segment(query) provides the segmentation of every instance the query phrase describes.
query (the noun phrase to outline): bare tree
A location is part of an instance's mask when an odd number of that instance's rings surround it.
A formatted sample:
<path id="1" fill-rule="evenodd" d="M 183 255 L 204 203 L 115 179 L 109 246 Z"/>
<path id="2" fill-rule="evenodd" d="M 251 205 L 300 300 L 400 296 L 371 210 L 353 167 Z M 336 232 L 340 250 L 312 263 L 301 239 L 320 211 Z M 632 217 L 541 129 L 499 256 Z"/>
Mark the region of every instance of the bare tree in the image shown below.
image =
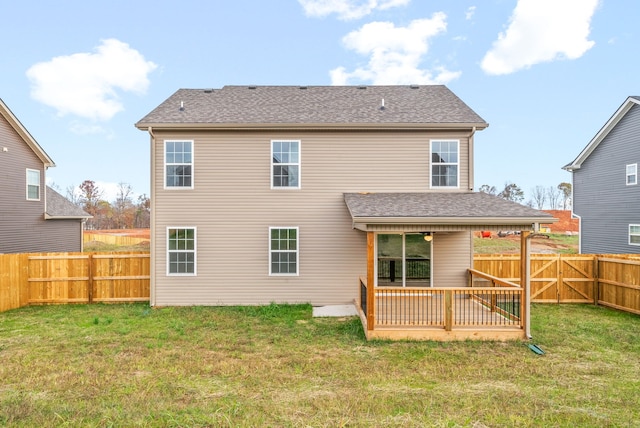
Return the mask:
<path id="1" fill-rule="evenodd" d="M 546 194 L 547 194 L 547 198 L 550 209 L 555 210 L 559 208 L 560 202 L 561 194 L 560 190 L 556 187 L 552 186 L 548 186 Z"/>
<path id="2" fill-rule="evenodd" d="M 515 183 L 511 183 L 507 182 L 504 188 L 501 192 L 496 195 L 502 199 L 509 200 L 515 202 L 521 202 L 524 198 L 524 193 Z"/>
<path id="3" fill-rule="evenodd" d="M 130 227 L 133 222 L 134 210 L 132 199 L 132 193 L 133 193 L 131 185 L 126 183 L 120 182 L 118 185 L 118 191 L 114 205 L 113 210 L 115 227 L 121 229 Z"/>
<path id="4" fill-rule="evenodd" d="M 66 188 L 66 198 L 70 201 L 75 205 L 79 206 L 83 206 L 83 204 L 81 200 L 80 194 L 78 190 L 80 186 L 71 185 Z"/>
<path id="5" fill-rule="evenodd" d="M 543 209 L 547 199 L 547 193 L 544 187 L 540 186 L 537 186 L 531 190 L 533 201 L 532 206 L 538 209 Z"/>
<path id="6" fill-rule="evenodd" d="M 94 218 L 87 220 L 87 228 L 97 228 L 98 219 L 97 215 L 98 211 L 98 205 L 101 200 L 102 194 L 102 190 L 97 186 L 96 186 L 94 181 L 86 180 L 79 186 L 80 192 L 79 201 L 83 209 Z"/>
<path id="7" fill-rule="evenodd" d="M 562 210 L 566 210 L 570 208 L 572 203 L 572 183 L 562 182 L 557 186 L 561 193 L 562 199 Z"/>
<path id="8" fill-rule="evenodd" d="M 486 193 L 492 195 L 496 195 L 497 193 L 495 186 L 490 186 L 486 184 L 484 184 L 480 186 L 478 190 L 482 193 Z"/>

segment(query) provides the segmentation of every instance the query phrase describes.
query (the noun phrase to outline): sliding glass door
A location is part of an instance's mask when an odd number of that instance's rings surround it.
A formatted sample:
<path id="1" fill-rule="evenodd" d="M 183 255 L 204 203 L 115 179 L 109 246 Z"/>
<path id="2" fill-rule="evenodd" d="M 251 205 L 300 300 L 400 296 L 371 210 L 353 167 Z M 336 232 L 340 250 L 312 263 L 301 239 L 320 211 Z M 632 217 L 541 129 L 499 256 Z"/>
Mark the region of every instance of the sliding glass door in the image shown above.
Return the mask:
<path id="1" fill-rule="evenodd" d="M 410 286 L 426 287 L 431 286 L 431 236 L 423 233 L 389 234 L 379 233 L 376 240 L 377 254 L 377 286 L 399 286 L 403 287 Z"/>

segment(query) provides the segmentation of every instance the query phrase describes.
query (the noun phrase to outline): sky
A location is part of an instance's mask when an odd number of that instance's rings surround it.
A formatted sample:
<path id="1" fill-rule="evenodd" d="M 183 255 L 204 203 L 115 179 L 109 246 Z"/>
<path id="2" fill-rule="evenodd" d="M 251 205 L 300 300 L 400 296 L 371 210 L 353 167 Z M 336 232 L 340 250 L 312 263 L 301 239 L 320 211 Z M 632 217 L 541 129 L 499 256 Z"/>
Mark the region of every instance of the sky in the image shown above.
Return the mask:
<path id="1" fill-rule="evenodd" d="M 553 187 L 572 178 L 562 167 L 572 161 L 628 97 L 639 94 L 640 31 L 636 22 L 640 12 L 638 0 L 213 0 L 159 0 L 61 1 L 1 0 L 3 20 L 2 54 L 0 58 L 0 97 L 57 165 L 47 171 L 47 183 L 63 193 L 89 179 L 96 183 L 107 200 L 115 199 L 119 182 L 131 186 L 135 195 L 149 194 L 149 135 L 133 125 L 179 88 L 219 88 L 226 85 L 374 85 L 445 84 L 485 120 L 490 127 L 475 134 L 475 188 L 485 184 L 501 190 L 506 183 L 516 183 L 525 193 L 525 201 L 532 199 L 532 189 Z"/>

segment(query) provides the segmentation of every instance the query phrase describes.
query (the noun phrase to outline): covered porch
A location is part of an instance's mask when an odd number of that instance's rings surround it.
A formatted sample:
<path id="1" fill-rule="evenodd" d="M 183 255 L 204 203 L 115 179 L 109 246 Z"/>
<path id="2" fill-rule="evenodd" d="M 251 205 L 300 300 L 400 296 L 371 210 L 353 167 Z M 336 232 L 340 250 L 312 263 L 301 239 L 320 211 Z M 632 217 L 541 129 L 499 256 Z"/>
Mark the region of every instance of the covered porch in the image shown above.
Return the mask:
<path id="1" fill-rule="evenodd" d="M 368 339 L 466 340 L 503 340 L 529 338 L 529 237 L 540 223 L 551 223 L 556 220 L 546 213 L 488 195 L 474 192 L 453 193 L 369 193 L 345 194 L 345 201 L 352 217 L 353 227 L 367 234 L 367 273 L 359 278 L 359 296 L 355 303 Z M 473 232 L 484 230 L 520 230 L 521 244 L 522 275 L 518 285 L 473 269 Z"/>

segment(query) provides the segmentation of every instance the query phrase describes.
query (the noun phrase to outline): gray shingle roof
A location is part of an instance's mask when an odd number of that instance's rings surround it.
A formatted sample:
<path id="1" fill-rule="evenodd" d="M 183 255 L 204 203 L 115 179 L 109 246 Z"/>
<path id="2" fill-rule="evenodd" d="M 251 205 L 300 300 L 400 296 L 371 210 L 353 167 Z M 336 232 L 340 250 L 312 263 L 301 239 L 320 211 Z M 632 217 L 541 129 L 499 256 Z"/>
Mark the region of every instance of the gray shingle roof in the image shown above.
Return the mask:
<path id="1" fill-rule="evenodd" d="M 484 219 L 491 218 L 497 221 L 511 221 L 516 222 L 535 220 L 541 223 L 552 223 L 556 221 L 550 214 L 487 194 L 479 192 L 452 192 L 448 193 L 432 192 L 426 193 L 347 193 L 343 196 L 353 218 L 407 218 L 460 219 L 461 224 L 473 219 Z"/>
<path id="2" fill-rule="evenodd" d="M 207 124 L 211 125 L 254 124 L 382 125 L 386 124 L 449 125 L 463 124 L 481 129 L 489 125 L 444 85 L 405 86 L 225 86 L 221 89 L 180 89 L 137 123 L 136 126 L 143 129 L 149 126 L 163 124 Z"/>
<path id="3" fill-rule="evenodd" d="M 92 216 L 60 194 L 50 187 L 47 186 L 46 191 L 46 213 L 49 217 L 66 218 L 91 218 Z"/>

